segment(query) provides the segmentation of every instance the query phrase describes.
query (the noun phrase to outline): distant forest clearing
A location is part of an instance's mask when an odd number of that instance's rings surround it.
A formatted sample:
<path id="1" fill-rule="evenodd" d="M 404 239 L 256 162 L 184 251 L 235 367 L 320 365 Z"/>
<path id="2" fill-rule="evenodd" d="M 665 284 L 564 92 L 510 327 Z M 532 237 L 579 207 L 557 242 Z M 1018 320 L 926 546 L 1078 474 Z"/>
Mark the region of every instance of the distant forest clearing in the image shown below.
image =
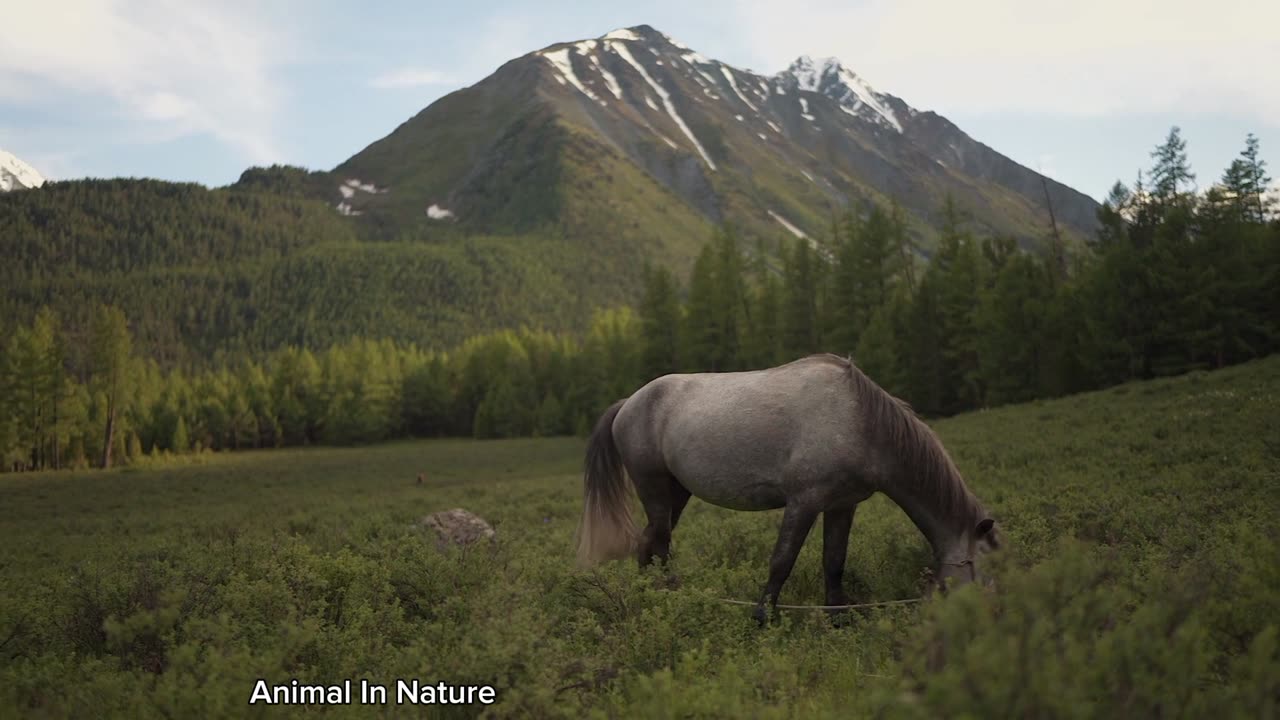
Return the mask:
<path id="1" fill-rule="evenodd" d="M 582 443 L 578 438 L 414 441 L 374 447 L 205 454 L 120 470 L 6 475 L 0 479 L 0 715 L 55 717 L 242 717 L 257 678 L 277 683 L 417 680 L 496 686 L 496 705 L 431 709 L 432 716 L 553 717 L 847 717 L 881 712 L 891 717 L 990 716 L 1268 717 L 1280 710 L 1280 568 L 1274 539 L 1280 536 L 1280 356 L 1225 369 L 1127 385 L 1087 394 L 963 415 L 934 424 L 973 489 L 982 496 L 1007 533 L 994 594 L 968 588 L 941 602 L 867 611 L 837 628 L 816 613 L 792 612 L 777 626 L 759 631 L 745 610 L 716 599 L 753 597 L 773 542 L 778 513 L 734 513 L 694 500 L 676 537 L 674 567 L 683 584 L 673 591 L 624 562 L 585 573 L 572 570 L 572 537 L 580 510 Z M 875 497 L 856 515 L 846 581 L 854 602 L 916 596 L 929 556 L 926 543 L 901 510 Z M 496 526 L 494 545 L 441 551 L 417 522 L 428 513 L 458 507 L 470 509 Z M 783 593 L 782 602 L 821 603 L 819 543 L 809 543 Z M 324 707 L 327 717 L 363 717 L 378 710 L 359 705 Z"/>

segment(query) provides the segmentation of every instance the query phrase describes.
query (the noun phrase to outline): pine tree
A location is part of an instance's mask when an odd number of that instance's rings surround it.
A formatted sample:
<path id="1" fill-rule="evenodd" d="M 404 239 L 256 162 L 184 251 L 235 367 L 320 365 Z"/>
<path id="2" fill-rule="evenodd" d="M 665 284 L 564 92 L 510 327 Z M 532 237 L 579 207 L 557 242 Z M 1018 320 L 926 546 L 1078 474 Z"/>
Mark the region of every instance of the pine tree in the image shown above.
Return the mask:
<path id="1" fill-rule="evenodd" d="M 1040 374 L 1043 357 L 1041 332 L 1044 325 L 1045 305 L 1052 297 L 1051 271 L 1029 256 L 1014 254 L 1001 262 L 992 288 L 983 294 L 975 318 L 980 375 L 990 404 L 1018 402 L 1035 397 L 1040 389 Z"/>
<path id="2" fill-rule="evenodd" d="M 178 416 L 170 443 L 172 450 L 176 453 L 182 454 L 190 451 L 190 443 L 186 423 L 183 417 Z"/>
<path id="3" fill-rule="evenodd" d="M 647 379 L 677 372 L 680 366 L 680 308 L 675 278 L 664 267 L 645 267 L 645 291 L 639 307 L 639 314 L 643 339 L 643 362 L 644 374 Z"/>
<path id="4" fill-rule="evenodd" d="M 818 333 L 817 275 L 814 267 L 816 262 L 808 241 L 798 237 L 786 259 L 783 292 L 783 345 L 785 354 L 791 358 L 818 352 L 820 340 Z"/>
<path id="5" fill-rule="evenodd" d="M 859 245 L 862 225 L 850 211 L 836 227 L 834 262 L 832 270 L 832 302 L 829 311 L 832 315 L 829 337 L 829 346 L 837 353 L 850 352 L 857 346 L 859 334 L 865 325 L 871 310 L 860 304 Z"/>
<path id="6" fill-rule="evenodd" d="M 121 414 L 130 403 L 132 341 L 125 316 L 120 310 L 109 306 L 102 306 L 96 311 L 91 329 L 90 355 L 93 369 L 92 383 L 105 399 L 101 468 L 111 467 L 112 451 L 116 438 L 117 425 Z"/>
<path id="7" fill-rule="evenodd" d="M 948 197 L 943 209 L 943 224 L 939 247 L 925 276 L 932 281 L 933 295 L 939 326 L 940 351 L 943 362 L 943 375 L 940 379 L 940 410 L 946 414 L 980 406 L 984 397 L 978 365 L 977 332 L 975 325 L 975 313 L 985 273 L 981 257 L 970 234 L 963 227 L 963 215 L 952 198 Z"/>
<path id="8" fill-rule="evenodd" d="M 781 320 L 782 289 L 776 276 L 765 260 L 766 255 L 762 246 L 757 256 L 757 280 L 751 303 L 751 311 L 745 361 L 748 367 L 755 368 L 771 367 L 783 362 L 784 353 L 782 347 Z"/>
<path id="9" fill-rule="evenodd" d="M 742 338 L 746 321 L 746 294 L 744 280 L 744 263 L 735 233 L 729 226 L 723 226 L 717 233 L 714 241 L 716 261 L 714 272 L 714 283 L 715 291 L 713 304 L 720 345 L 717 355 L 717 369 L 728 370 L 742 369 Z"/>
<path id="10" fill-rule="evenodd" d="M 1129 219 L 1131 215 L 1134 196 L 1122 182 L 1117 181 L 1112 187 L 1097 213 L 1099 227 L 1095 235 L 1087 241 L 1096 250 L 1104 250 L 1125 243 L 1129 243 Z"/>
<path id="11" fill-rule="evenodd" d="M 684 368 L 690 371 L 713 371 L 719 369 L 720 351 L 722 340 L 717 320 L 715 265 L 714 248 L 708 243 L 696 258 L 690 277 L 689 296 L 685 318 L 683 347 L 685 351 Z"/>
<path id="12" fill-rule="evenodd" d="M 1151 152 L 1151 156 L 1155 161 L 1152 171 L 1152 194 L 1158 205 L 1166 206 L 1173 203 L 1183 196 L 1182 188 L 1185 184 L 1193 182 L 1195 178 L 1189 167 L 1186 151 L 1186 142 L 1182 139 L 1180 128 L 1174 125 L 1164 143 Z"/>
<path id="13" fill-rule="evenodd" d="M 553 393 L 547 392 L 537 410 L 535 422 L 535 433 L 542 437 L 551 437 L 563 434 L 564 430 L 564 414 L 562 405 Z"/>
<path id="14" fill-rule="evenodd" d="M 901 230 L 895 227 L 895 220 L 877 205 L 873 205 L 857 244 L 857 280 L 858 302 L 867 318 L 887 301 L 889 290 L 896 274 L 893 259 L 895 251 L 895 237 Z"/>
<path id="15" fill-rule="evenodd" d="M 438 355 L 432 354 L 426 361 L 406 373 L 401 389 L 402 415 L 402 426 L 406 432 L 415 437 L 430 437 L 444 435 L 450 431 L 450 410 L 452 403 L 448 370 L 442 358 Z"/>
<path id="16" fill-rule="evenodd" d="M 901 344 L 906 335 L 904 328 L 904 315 L 910 302 L 904 291 L 892 293 L 887 301 L 874 311 L 860 337 L 854 356 L 855 361 L 862 371 L 888 392 L 897 396 L 906 396 L 911 394 L 906 382 L 905 366 Z"/>
<path id="17" fill-rule="evenodd" d="M 143 451 L 140 439 L 136 432 L 130 432 L 127 446 L 128 460 L 131 463 L 137 463 L 143 456 Z"/>
<path id="18" fill-rule="evenodd" d="M 914 294 L 917 286 L 915 267 L 915 251 L 909 236 L 907 224 L 903 210 L 895 199 L 891 201 L 889 226 L 892 243 L 898 250 L 897 268 L 904 278 L 909 295 Z"/>
<path id="19" fill-rule="evenodd" d="M 1250 133 L 1246 137 L 1246 147 L 1241 153 L 1242 169 L 1247 182 L 1241 187 L 1247 200 L 1245 205 L 1248 209 L 1247 219 L 1252 222 L 1259 223 L 1265 222 L 1268 216 L 1270 202 L 1266 195 L 1270 187 L 1271 179 L 1266 172 L 1266 162 L 1260 158 L 1260 145 L 1257 137 Z"/>

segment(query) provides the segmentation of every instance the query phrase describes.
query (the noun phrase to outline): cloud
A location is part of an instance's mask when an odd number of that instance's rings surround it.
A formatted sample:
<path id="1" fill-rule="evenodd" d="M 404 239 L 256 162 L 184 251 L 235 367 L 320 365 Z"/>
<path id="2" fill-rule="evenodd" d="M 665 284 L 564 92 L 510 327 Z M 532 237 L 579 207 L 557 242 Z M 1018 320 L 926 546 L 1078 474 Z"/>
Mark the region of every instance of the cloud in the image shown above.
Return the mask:
<path id="1" fill-rule="evenodd" d="M 1023 0 L 975 0 L 959 3 L 936 0 L 877 0 L 839 8 L 810 0 L 793 0 L 783 5 L 769 0 L 758 0 L 738 6 L 737 23 L 743 27 L 742 40 L 769 67 L 782 68 L 798 54 L 836 55 L 875 86 L 903 97 L 914 105 L 963 112 L 1043 112 L 1093 116 L 1115 113 L 1184 110 L 1249 114 L 1264 119 L 1280 118 L 1280 83 L 1270 82 L 1263 74 L 1280 65 L 1280 44 L 1274 41 L 1274 29 L 1280 26 L 1280 4 L 1229 0 L 1205 3 L 1201 0 L 1081 0 L 1071 3 L 1028 3 Z"/>
<path id="2" fill-rule="evenodd" d="M 54 97 L 64 100 L 69 96 L 94 107 L 104 126 L 115 118 L 131 129 L 121 133 L 124 142 L 152 142 L 193 134 L 211 134 L 249 162 L 260 163 L 280 160 L 275 125 L 281 95 L 270 73 L 288 50 L 288 38 L 279 32 L 279 25 L 260 16 L 257 5 L 198 0 L 183 3 L 147 2 L 116 3 L 105 0 L 68 0 L 55 3 L 24 3 L 5 10 L 0 37 L 0 102 L 37 109 Z"/>
<path id="3" fill-rule="evenodd" d="M 370 80 L 369 85 L 374 88 L 381 89 L 400 89 L 452 83 L 453 79 L 450 75 L 436 70 L 410 67 L 386 72 Z"/>

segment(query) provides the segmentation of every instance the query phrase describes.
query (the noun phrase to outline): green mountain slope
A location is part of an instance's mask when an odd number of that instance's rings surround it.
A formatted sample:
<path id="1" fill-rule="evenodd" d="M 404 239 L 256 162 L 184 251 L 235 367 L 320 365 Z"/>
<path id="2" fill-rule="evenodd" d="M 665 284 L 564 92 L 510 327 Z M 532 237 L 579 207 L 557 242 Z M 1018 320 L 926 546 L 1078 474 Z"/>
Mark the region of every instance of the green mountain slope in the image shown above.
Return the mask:
<path id="1" fill-rule="evenodd" d="M 1050 205 L 1067 240 L 1079 240 L 1093 232 L 1097 205 L 1091 199 L 1019 165 L 969 137 L 942 116 L 916 110 L 894 96 L 877 92 L 833 58 L 816 63 L 804 56 L 783 72 L 767 77 L 706 58 L 646 25 L 594 39 L 554 45 L 511 61 L 476 85 L 448 95 L 335 169 L 327 199 L 346 212 L 363 215 L 362 223 L 380 230 L 454 223 L 478 232 L 510 232 L 559 225 L 574 180 L 564 173 L 565 156 L 586 140 L 613 149 L 700 218 L 705 227 L 728 220 L 750 236 L 822 235 L 834 214 L 893 199 L 903 205 L 919 245 L 927 255 L 938 223 L 937 212 L 948 194 L 969 212 L 977 229 L 1036 244 L 1049 235 Z M 636 208 L 636 216 L 615 217 L 601 227 L 575 227 L 578 242 L 672 208 Z M 657 225 L 645 231 L 661 245 L 684 244 L 678 230 Z M 432 206 L 451 215 L 433 220 L 427 214 Z"/>
<path id="2" fill-rule="evenodd" d="M 379 242 L 360 240 L 352 223 L 318 201 L 270 193 L 223 190 L 150 181 L 115 180 L 50 183 L 42 191 L 0 194 L 0 257 L 15 259 L 0 266 L 0 331 L 29 320 L 40 305 L 51 305 L 64 318 L 72 335 L 82 331 L 95 304 L 116 303 L 126 312 L 142 347 L 163 363 L 197 361 L 224 352 L 262 351 L 290 343 L 322 348 L 338 340 L 368 334 L 431 345 L 451 345 L 481 328 L 528 324 L 563 330 L 579 328 L 601 301 L 623 297 L 590 256 L 554 235 L 474 236 L 442 242 L 400 240 Z"/>
<path id="3" fill-rule="evenodd" d="M 235 185 L 220 189 L 143 180 L 77 181 L 0 195 L 0 254 L 14 260 L 0 268 L 5 289 L 0 327 L 29 320 L 41 304 L 55 305 L 74 332 L 96 302 L 118 303 L 131 318 L 141 342 L 163 361 L 177 362 L 292 343 L 320 347 L 357 333 L 444 347 L 478 331 L 529 324 L 560 330 L 581 329 L 594 308 L 636 301 L 645 263 L 664 265 L 683 277 L 717 224 L 729 222 L 751 251 L 802 234 L 820 241 L 836 216 L 872 203 L 899 202 L 921 255 L 930 254 L 943 200 L 950 195 L 969 213 L 974 230 L 1017 237 L 1031 247 L 1049 235 L 1047 196 L 1069 242 L 1093 232 L 1095 204 L 1088 198 L 1016 165 L 933 113 L 919 113 L 891 95 L 876 92 L 837 62 L 800 60 L 782 73 L 767 77 L 712 61 L 645 25 L 591 40 L 555 45 L 511 60 L 485 80 L 440 99 L 330 172 L 286 167 L 250 168 Z"/>

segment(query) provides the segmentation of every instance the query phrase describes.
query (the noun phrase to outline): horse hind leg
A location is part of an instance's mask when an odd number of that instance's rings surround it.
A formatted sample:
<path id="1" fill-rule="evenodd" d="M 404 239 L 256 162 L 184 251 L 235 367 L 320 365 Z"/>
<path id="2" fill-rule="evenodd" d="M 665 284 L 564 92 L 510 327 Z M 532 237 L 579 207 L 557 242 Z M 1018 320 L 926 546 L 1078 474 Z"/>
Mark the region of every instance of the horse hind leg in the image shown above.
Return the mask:
<path id="1" fill-rule="evenodd" d="M 691 497 L 691 493 L 677 480 L 673 477 L 671 480 L 671 496 L 672 500 L 671 513 L 671 528 L 673 532 L 685 508 Z"/>
<path id="2" fill-rule="evenodd" d="M 690 497 L 690 493 L 671 476 L 654 474 L 635 482 L 636 489 L 649 521 L 640 538 L 638 559 L 641 567 L 649 565 L 655 557 L 664 565 L 669 561 L 672 532 Z"/>

